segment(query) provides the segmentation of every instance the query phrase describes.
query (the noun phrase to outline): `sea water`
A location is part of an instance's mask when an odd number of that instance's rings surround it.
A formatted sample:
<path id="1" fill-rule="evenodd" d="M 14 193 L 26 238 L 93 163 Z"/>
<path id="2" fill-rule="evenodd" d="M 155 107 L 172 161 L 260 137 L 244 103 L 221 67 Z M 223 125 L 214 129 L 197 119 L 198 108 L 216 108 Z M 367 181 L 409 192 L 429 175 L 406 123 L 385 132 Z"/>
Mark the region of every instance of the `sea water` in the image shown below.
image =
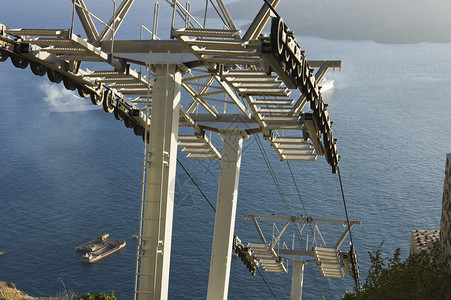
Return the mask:
<path id="1" fill-rule="evenodd" d="M 90 291 L 107 292 L 114 290 L 119 299 L 132 299 L 137 242 L 130 237 L 137 234 L 141 191 L 143 142 L 111 115 L 99 110 L 58 112 L 54 105 L 91 105 L 88 100 L 76 99 L 60 85 L 52 84 L 26 70 L 15 69 L 9 61 L 0 64 L 0 158 L 0 251 L 6 251 L 0 258 L 0 280 L 14 282 L 21 289 L 34 296 L 51 296 L 66 290 L 83 293 Z M 384 240 L 384 252 L 389 255 L 400 246 L 403 259 L 408 256 L 411 231 L 417 229 L 439 230 L 445 154 L 451 151 L 450 125 L 451 121 L 451 45 L 426 43 L 406 45 L 383 45 L 368 41 L 333 41 L 310 37 L 299 37 L 298 42 L 307 52 L 308 59 L 343 59 L 343 71 L 328 72 L 327 77 L 335 80 L 335 89 L 324 94 L 338 142 L 341 175 L 350 219 L 362 220 L 363 224 L 352 230 L 363 282 L 370 264 L 367 252 L 374 250 Z M 214 212 L 179 166 L 177 172 L 169 295 L 169 299 L 206 299 L 214 219 Z M 244 141 L 235 232 L 244 242 L 259 241 L 258 235 L 252 222 L 243 218 L 245 213 L 288 215 L 287 211 L 264 162 L 253 135 Z M 337 175 L 332 173 L 323 156 L 315 162 L 290 162 L 308 216 L 344 219 L 345 214 Z M 305 266 L 303 299 L 336 298 L 353 287 L 353 278 L 325 279 L 313 261 Z M 275 299 L 259 275 L 252 277 L 240 259 L 232 259 L 229 299 Z M 112 239 L 124 239 L 128 243 L 125 249 L 93 265 L 82 264 L 74 247 L 96 236 L 102 231 L 109 232 Z M 179 158 L 215 206 L 220 162 L 185 159 L 180 152 Z M 280 162 L 273 149 L 261 138 L 291 210 L 296 215 L 306 215 L 285 162 Z M 287 275 L 261 272 L 278 299 L 288 299 L 291 286 L 291 265 Z M 345 228 L 340 225 L 324 229 L 325 238 L 329 245 L 334 245 Z M 266 238 L 271 239 L 273 225 L 264 223 Z M 295 248 L 306 247 L 304 238 L 302 246 L 295 239 Z M 349 237 L 340 250 L 348 250 Z M 285 241 L 291 247 L 291 236 Z M 305 228 L 303 238 L 310 232 Z"/>

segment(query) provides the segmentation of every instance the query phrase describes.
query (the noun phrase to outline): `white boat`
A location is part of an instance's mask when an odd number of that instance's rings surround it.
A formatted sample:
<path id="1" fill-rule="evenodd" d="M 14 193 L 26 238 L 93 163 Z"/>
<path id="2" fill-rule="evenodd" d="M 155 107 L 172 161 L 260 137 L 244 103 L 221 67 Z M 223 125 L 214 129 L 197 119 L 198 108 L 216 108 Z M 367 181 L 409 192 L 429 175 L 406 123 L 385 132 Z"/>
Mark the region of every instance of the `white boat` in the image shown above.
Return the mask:
<path id="1" fill-rule="evenodd" d="M 321 92 L 323 93 L 330 90 L 334 87 L 334 80 L 330 79 L 323 78 L 320 82 L 319 85 L 321 88 Z"/>
<path id="2" fill-rule="evenodd" d="M 95 249 L 94 251 L 90 251 L 86 253 L 82 256 L 81 261 L 85 263 L 94 263 L 118 251 L 126 246 L 126 241 L 122 240 L 111 240 L 107 239 L 102 241 L 98 248 L 94 247 Z"/>

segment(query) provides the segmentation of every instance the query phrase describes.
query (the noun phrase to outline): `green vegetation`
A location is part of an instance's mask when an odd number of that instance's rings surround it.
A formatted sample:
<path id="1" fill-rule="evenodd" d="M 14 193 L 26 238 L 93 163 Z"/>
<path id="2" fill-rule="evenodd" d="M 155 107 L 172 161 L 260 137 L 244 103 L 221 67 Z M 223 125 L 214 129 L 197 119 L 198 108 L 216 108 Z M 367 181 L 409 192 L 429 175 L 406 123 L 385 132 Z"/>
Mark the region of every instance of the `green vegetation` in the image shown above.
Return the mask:
<path id="1" fill-rule="evenodd" d="M 65 285 L 64 281 L 60 278 L 59 278 L 64 288 L 64 292 L 63 292 L 58 295 L 57 294 L 57 299 L 72 300 L 116 300 L 116 298 L 113 290 L 111 294 L 103 293 L 97 293 L 90 291 L 88 294 L 84 295 L 80 295 L 78 292 L 77 296 L 74 292 L 70 291 L 68 292 Z"/>
<path id="2" fill-rule="evenodd" d="M 114 294 L 114 290 L 111 294 L 105 293 L 98 293 L 90 292 L 85 295 L 76 294 L 71 291 L 66 291 L 58 293 L 55 297 L 41 298 L 32 298 L 25 293 L 17 289 L 13 283 L 1 282 L 0 280 L 0 300 L 19 300 L 28 299 L 65 300 L 117 300 Z"/>
<path id="3" fill-rule="evenodd" d="M 116 300 L 116 298 L 113 291 L 111 294 L 103 293 L 98 293 L 90 292 L 86 295 L 81 296 L 79 299 L 82 300 Z"/>
<path id="4" fill-rule="evenodd" d="M 369 252 L 371 263 L 366 280 L 364 285 L 352 292 L 348 292 L 341 298 L 345 300 L 388 299 L 410 300 L 413 299 L 450 299 L 451 295 L 451 278 L 450 259 L 442 259 L 441 252 L 441 248 L 439 243 L 435 243 L 428 253 L 426 250 L 419 254 L 411 255 L 404 261 L 401 261 L 399 247 L 395 252 L 393 257 L 383 257 L 382 242 L 376 251 Z"/>

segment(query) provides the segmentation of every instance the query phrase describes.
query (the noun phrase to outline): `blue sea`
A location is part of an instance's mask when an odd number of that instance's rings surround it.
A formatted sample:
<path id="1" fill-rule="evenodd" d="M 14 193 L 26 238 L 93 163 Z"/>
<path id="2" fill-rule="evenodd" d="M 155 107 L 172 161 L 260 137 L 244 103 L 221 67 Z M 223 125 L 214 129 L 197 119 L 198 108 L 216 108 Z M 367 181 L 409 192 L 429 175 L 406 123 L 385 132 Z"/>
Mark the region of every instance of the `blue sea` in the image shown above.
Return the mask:
<path id="1" fill-rule="evenodd" d="M 0 158 L 0 250 L 6 253 L 0 257 L 0 281 L 14 282 L 18 287 L 33 296 L 53 296 L 66 290 L 80 293 L 114 291 L 119 299 L 133 299 L 136 250 L 137 242 L 130 237 L 138 232 L 142 174 L 143 141 L 111 115 L 66 91 L 62 85 L 51 84 L 47 79 L 34 76 L 29 69 L 16 69 L 9 60 L 0 64 Z M 352 234 L 358 257 L 363 282 L 370 264 L 367 252 L 374 250 L 383 241 L 385 255 L 391 255 L 399 246 L 403 258 L 408 257 L 411 231 L 417 229 L 437 230 L 440 226 L 442 193 L 446 152 L 451 152 L 451 44 L 379 44 L 369 41 L 337 41 L 300 36 L 297 41 L 305 49 L 308 59 L 343 59 L 343 70 L 328 71 L 327 77 L 335 80 L 335 87 L 324 95 L 338 142 L 341 175 L 350 219 L 363 221 L 362 226 L 354 227 Z M 214 217 L 214 212 L 179 166 L 177 173 L 169 299 L 206 299 Z M 258 235 L 251 221 L 243 219 L 244 213 L 287 215 L 287 211 L 267 169 L 254 137 L 250 136 L 245 142 L 241 170 L 235 233 L 245 242 L 258 241 Z M 346 219 L 337 175 L 332 173 L 323 156 L 315 162 L 290 162 L 308 215 L 319 218 Z M 233 259 L 228 299 L 275 299 L 259 275 L 253 277 L 239 259 Z M 353 288 L 353 279 L 323 279 L 315 263 L 308 263 L 304 275 L 304 299 L 336 298 Z M 96 236 L 102 231 L 109 232 L 112 239 L 124 239 L 128 243 L 125 249 L 93 265 L 82 264 L 74 247 Z M 22 2 L 21 10 L 7 1 L 10 7 L 0 13 L 0 22 L 15 27 L 67 27 L 70 11 L 57 18 L 45 18 L 49 12 L 42 11 L 39 18 Z M 179 158 L 215 206 L 219 171 L 219 161 L 188 160 L 179 152 Z M 268 143 L 263 141 L 293 214 L 305 215 L 286 163 L 280 161 Z M 261 272 L 278 299 L 289 299 L 291 284 L 291 265 L 287 275 Z M 333 246 L 345 227 L 324 225 L 323 233 L 326 240 Z M 261 224 L 270 240 L 273 233 L 273 223 Z M 62 112 L 73 105 L 83 106 L 89 110 Z M 348 250 L 349 237 L 340 250 Z M 285 241 L 291 248 L 292 237 L 288 235 Z M 28 18 L 17 18 L 19 9 Z M 62 18 L 66 22 L 57 26 Z M 296 240 L 295 248 L 301 247 Z"/>

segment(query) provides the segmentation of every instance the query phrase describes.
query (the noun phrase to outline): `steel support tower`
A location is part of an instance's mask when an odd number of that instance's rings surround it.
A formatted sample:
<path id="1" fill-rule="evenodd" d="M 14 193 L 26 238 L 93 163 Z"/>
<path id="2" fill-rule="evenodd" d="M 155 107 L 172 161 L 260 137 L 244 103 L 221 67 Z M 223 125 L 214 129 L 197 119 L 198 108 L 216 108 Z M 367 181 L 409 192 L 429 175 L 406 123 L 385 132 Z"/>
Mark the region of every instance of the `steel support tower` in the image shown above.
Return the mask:
<path id="1" fill-rule="evenodd" d="M 142 233 L 139 237 L 141 246 L 138 250 L 138 255 L 141 259 L 140 267 L 137 273 L 139 277 L 139 288 L 137 292 L 141 299 L 167 299 L 168 292 L 172 231 L 175 188 L 175 177 L 177 158 L 178 125 L 181 85 L 181 73 L 175 65 L 157 65 L 155 69 L 152 103 L 153 112 L 149 135 L 149 152 L 148 160 L 143 162 L 147 165 L 144 201 L 142 219 Z"/>
<path id="2" fill-rule="evenodd" d="M 72 0 L 73 14 L 71 29 L 15 29 L 0 23 L 0 62 L 10 59 L 17 68 L 30 68 L 35 75 L 48 77 L 54 83 L 63 83 L 65 88 L 75 91 L 83 98 L 90 98 L 94 105 L 100 105 L 106 110 L 144 140 L 143 184 L 135 291 L 135 299 L 167 299 L 168 291 L 177 146 L 188 159 L 221 159 L 219 184 L 208 288 L 208 300 L 227 299 L 240 170 L 243 142 L 250 134 L 262 134 L 282 161 L 313 161 L 323 155 L 335 174 L 338 166 L 338 152 L 327 108 L 321 93 L 321 81 L 329 68 L 341 68 L 341 61 L 309 61 L 292 32 L 275 10 L 280 0 L 265 0 L 248 30 L 241 35 L 222 0 L 207 1 L 205 10 L 210 3 L 223 23 L 207 29 L 206 13 L 203 21 L 199 21 L 191 14 L 189 2 L 183 5 L 178 0 L 166 0 L 173 12 L 169 38 L 161 39 L 157 34 L 159 11 L 159 4 L 155 4 L 152 30 L 141 26 L 141 40 L 120 40 L 115 37 L 134 1 L 124 0 L 118 5 L 113 0 L 114 12 L 109 20 L 103 21 L 90 11 L 83 0 Z M 302 263 L 295 263 L 296 277 L 294 281 L 302 283 Z M 75 33 L 77 26 L 74 15 L 78 15 L 85 37 Z M 271 31 L 266 35 L 261 34 L 270 19 Z M 216 149 L 218 143 L 222 145 L 222 153 Z M 143 38 L 149 32 L 150 39 Z"/>
<path id="3" fill-rule="evenodd" d="M 231 129 L 222 132 L 224 138 L 222 154 L 223 159 L 221 162 L 218 193 L 217 199 L 213 241 L 212 248 L 209 278 L 207 299 L 227 299 L 230 272 L 235 221 L 238 193 L 239 178 L 242 153 L 243 138 L 247 136 L 246 132 L 241 130 Z"/>

